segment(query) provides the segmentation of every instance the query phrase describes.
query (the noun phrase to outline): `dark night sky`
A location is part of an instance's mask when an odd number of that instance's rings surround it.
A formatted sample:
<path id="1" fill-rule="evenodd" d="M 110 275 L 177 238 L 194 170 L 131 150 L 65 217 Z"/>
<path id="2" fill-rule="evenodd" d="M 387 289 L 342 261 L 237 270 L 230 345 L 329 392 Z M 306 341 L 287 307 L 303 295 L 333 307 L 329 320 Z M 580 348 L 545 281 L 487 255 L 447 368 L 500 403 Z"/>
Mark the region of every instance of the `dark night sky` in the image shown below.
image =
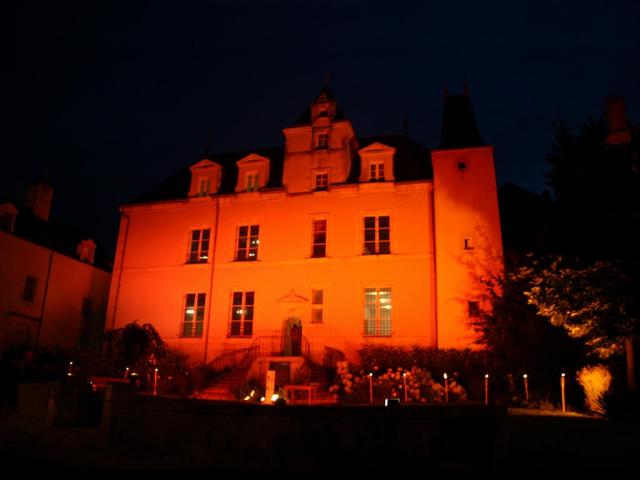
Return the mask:
<path id="1" fill-rule="evenodd" d="M 37 175 L 46 175 L 55 185 L 53 218 L 90 229 L 109 250 L 114 248 L 118 219 L 117 207 L 199 158 L 208 144 L 214 152 L 282 145 L 282 129 L 293 121 L 322 87 L 326 72 L 330 72 L 331 87 L 359 136 L 401 132 L 404 112 L 408 114 L 410 134 L 429 148 L 439 143 L 443 89 L 446 84 L 452 94 L 461 92 L 467 80 L 478 124 L 485 141 L 495 146 L 498 184 L 510 181 L 539 193 L 544 187 L 545 155 L 552 140 L 552 123 L 561 117 L 574 124 L 602 114 L 607 93 L 626 96 L 628 116 L 636 123 L 640 122 L 640 3 L 636 0 L 526 2 L 370 2 L 350 0 L 315 2 L 249 2 L 22 1 L 15 4 L 15 151 L 4 163 L 0 177 L 0 195 L 22 201 L 27 183 Z"/>

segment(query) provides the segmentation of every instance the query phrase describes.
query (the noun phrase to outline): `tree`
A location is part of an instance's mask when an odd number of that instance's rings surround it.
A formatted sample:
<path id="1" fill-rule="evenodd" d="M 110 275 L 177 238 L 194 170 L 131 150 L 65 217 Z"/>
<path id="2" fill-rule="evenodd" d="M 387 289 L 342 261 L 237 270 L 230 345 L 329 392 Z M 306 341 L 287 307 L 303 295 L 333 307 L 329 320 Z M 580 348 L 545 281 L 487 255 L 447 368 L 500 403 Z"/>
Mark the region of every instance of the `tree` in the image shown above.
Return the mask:
<path id="1" fill-rule="evenodd" d="M 166 347 L 164 342 L 158 332 L 151 324 L 147 323 L 141 325 L 136 322 L 132 322 L 121 328 L 110 331 L 105 334 L 105 338 L 107 342 L 109 351 L 120 362 L 122 367 L 127 366 L 131 368 L 143 368 L 156 365 L 159 359 L 165 356 L 166 352 Z"/>
<path id="2" fill-rule="evenodd" d="M 507 377 L 516 378 L 525 373 L 542 381 L 538 383 L 540 392 L 550 397 L 555 390 L 549 385 L 554 385 L 559 371 L 566 370 L 577 370 L 583 366 L 584 351 L 581 342 L 572 338 L 561 328 L 553 325 L 537 313 L 536 308 L 530 304 L 524 293 L 527 287 L 527 279 L 517 273 L 519 267 L 507 265 L 505 277 L 485 277 L 487 302 L 491 305 L 491 309 L 484 311 L 473 322 L 474 329 L 479 333 L 477 342 L 487 349 L 488 360 L 494 379 Z"/>
<path id="3" fill-rule="evenodd" d="M 614 261 L 600 261 L 585 263 L 578 260 L 570 261 L 561 256 L 556 256 L 545 266 L 542 260 L 534 260 L 530 266 L 521 266 L 516 274 L 527 283 L 524 293 L 531 305 L 535 306 L 538 314 L 548 319 L 552 325 L 564 328 L 571 337 L 582 339 L 588 348 L 590 355 L 605 359 L 623 351 L 626 338 L 637 333 L 638 326 L 636 298 L 633 291 L 635 286 Z"/>

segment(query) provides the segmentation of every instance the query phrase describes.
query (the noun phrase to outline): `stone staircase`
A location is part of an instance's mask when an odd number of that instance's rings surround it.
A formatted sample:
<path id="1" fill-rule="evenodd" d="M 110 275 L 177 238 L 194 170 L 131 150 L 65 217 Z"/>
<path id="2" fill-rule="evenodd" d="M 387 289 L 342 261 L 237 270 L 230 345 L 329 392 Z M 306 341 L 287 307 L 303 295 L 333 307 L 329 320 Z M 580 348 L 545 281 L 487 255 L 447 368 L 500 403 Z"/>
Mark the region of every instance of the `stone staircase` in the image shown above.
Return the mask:
<path id="1" fill-rule="evenodd" d="M 198 393 L 197 398 L 205 400 L 232 401 L 237 400 L 232 392 L 232 388 L 243 383 L 247 380 L 248 369 L 244 369 L 240 370 L 234 370 L 224 374 L 210 385 Z"/>
<path id="2" fill-rule="evenodd" d="M 309 362 L 306 364 L 309 366 L 310 370 L 309 384 L 318 386 L 316 398 L 313 403 L 316 404 L 334 404 L 336 401 L 328 390 L 333 383 L 333 374 L 328 371 L 324 366 L 315 363 Z"/>

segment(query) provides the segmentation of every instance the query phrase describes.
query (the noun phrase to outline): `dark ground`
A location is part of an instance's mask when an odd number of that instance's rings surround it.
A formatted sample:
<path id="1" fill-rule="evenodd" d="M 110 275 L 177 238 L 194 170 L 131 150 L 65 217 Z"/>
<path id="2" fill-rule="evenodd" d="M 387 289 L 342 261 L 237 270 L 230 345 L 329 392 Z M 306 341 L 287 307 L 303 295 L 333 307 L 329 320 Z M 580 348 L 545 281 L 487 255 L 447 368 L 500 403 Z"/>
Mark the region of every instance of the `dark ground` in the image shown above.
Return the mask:
<path id="1" fill-rule="evenodd" d="M 546 469 L 583 469 L 605 471 L 627 468 L 640 470 L 640 427 L 637 423 L 617 422 L 593 418 L 574 416 L 523 415 L 512 412 L 507 421 L 507 441 L 504 453 L 492 465 L 497 470 Z M 110 448 L 97 429 L 61 427 L 50 427 L 6 410 L 0 415 L 0 463 L 2 471 L 13 470 L 26 471 L 60 469 L 66 470 L 107 469 L 145 470 L 203 468 L 208 465 L 199 465 L 186 459 L 155 456 L 153 452 L 140 451 L 136 452 L 118 451 Z M 469 468 L 462 459 L 457 465 L 437 465 L 437 469 L 456 470 Z M 366 470 L 366 462 L 344 466 L 348 470 Z M 390 461 L 390 469 L 402 471 L 402 467 Z M 425 465 L 425 470 L 434 469 L 433 465 Z"/>

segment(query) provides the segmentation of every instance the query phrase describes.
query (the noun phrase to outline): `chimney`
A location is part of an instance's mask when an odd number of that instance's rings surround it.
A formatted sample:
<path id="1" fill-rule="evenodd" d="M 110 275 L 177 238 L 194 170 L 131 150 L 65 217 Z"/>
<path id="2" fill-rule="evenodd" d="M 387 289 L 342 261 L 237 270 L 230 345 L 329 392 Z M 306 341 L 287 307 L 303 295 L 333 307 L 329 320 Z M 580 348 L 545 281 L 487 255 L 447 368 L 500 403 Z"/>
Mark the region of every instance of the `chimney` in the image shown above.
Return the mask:
<path id="1" fill-rule="evenodd" d="M 606 117 L 608 122 L 609 132 L 607 139 L 608 144 L 622 143 L 630 141 L 630 133 L 628 127 L 628 120 L 626 114 L 624 97 L 620 97 L 611 95 L 607 97 L 606 106 Z"/>
<path id="2" fill-rule="evenodd" d="M 53 187 L 44 181 L 36 181 L 27 187 L 26 205 L 36 217 L 46 221 L 49 219 L 53 194 Z"/>

